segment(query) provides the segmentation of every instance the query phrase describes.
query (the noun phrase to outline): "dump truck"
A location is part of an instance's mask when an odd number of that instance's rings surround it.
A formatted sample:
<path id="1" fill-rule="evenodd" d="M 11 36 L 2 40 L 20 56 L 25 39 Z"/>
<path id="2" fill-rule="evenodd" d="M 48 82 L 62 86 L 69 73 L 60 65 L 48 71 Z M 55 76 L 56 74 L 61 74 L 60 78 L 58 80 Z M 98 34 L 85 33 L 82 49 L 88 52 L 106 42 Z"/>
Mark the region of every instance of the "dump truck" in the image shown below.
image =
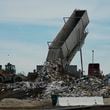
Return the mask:
<path id="1" fill-rule="evenodd" d="M 56 37 L 53 41 L 48 43 L 49 45 L 49 49 L 46 61 L 48 62 L 52 62 L 56 61 L 60 59 L 62 64 L 63 71 L 68 71 L 70 67 L 70 64 L 75 55 L 79 50 L 81 54 L 81 65 L 83 69 L 82 55 L 82 51 L 81 50 L 82 46 L 84 43 L 86 37 L 88 33 L 86 30 L 87 24 L 88 26 L 89 20 L 88 15 L 86 10 L 75 10 L 65 23 L 63 27 L 59 33 L 58 33 Z M 71 72 L 73 71 L 75 70 L 71 70 Z"/>

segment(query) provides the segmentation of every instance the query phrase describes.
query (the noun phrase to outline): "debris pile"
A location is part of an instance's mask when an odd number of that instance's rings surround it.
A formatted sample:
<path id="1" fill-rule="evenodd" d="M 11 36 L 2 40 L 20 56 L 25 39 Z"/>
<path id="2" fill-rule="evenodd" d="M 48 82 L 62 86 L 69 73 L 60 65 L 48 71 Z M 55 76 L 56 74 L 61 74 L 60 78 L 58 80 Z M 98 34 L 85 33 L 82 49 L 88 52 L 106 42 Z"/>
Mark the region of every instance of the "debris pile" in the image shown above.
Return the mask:
<path id="1" fill-rule="evenodd" d="M 75 79 L 75 78 L 70 76 L 67 74 L 61 73 L 61 68 L 58 67 L 61 67 L 60 59 L 58 63 L 58 61 L 56 62 L 49 62 L 44 66 L 42 73 L 39 74 L 40 78 L 41 80 L 42 78 L 42 85 L 45 85 L 45 91 L 44 89 L 43 94 L 40 95 L 42 99 L 43 98 L 50 98 L 51 96 L 51 94 L 56 94 L 60 96 L 72 96 L 76 97 L 81 96 L 98 96 L 109 97 L 110 95 L 110 91 L 109 93 L 110 87 L 108 86 L 106 86 L 103 80 L 104 79 L 100 79 L 95 77 L 90 77 L 92 78 L 85 76 L 87 77 L 83 77 L 79 79 Z M 36 83 L 40 82 L 38 81 L 39 77 L 36 81 Z"/>
<path id="2" fill-rule="evenodd" d="M 51 62 L 47 62 L 43 68 L 39 73 L 37 78 L 35 82 L 20 82 L 12 84 L 1 84 L 0 89 L 0 99 L 7 98 L 5 97 L 14 98 L 22 99 L 33 98 L 37 98 L 38 100 L 41 99 L 50 98 L 52 94 L 56 94 L 59 96 L 72 96 L 76 97 L 83 96 L 97 96 L 110 97 L 110 89 L 109 84 L 107 87 L 106 85 L 102 79 L 99 79 L 95 77 L 91 77 L 91 78 L 86 76 L 78 79 L 76 79 L 73 77 L 65 73 L 65 74 L 61 72 L 61 62 L 59 61 L 58 63 L 58 61 L 53 63 Z"/>
<path id="3" fill-rule="evenodd" d="M 108 89 L 104 84 L 102 80 L 95 78 L 85 78 L 87 79 L 75 80 L 75 83 L 62 81 L 56 82 L 58 81 L 54 81 L 47 86 L 46 90 L 44 95 L 46 95 L 43 97 L 48 97 L 52 94 L 50 93 L 58 94 L 60 96 L 71 96 L 75 97 L 84 96 L 101 96 L 108 97 L 110 95 L 109 91 L 109 87 Z"/>
<path id="4" fill-rule="evenodd" d="M 37 90 L 35 89 L 37 89 L 35 84 L 31 82 L 20 82 L 16 83 L 11 83 L 5 84 L 1 84 L 0 93 L 0 99 L 7 98 L 16 98 L 20 99 L 33 98 L 36 96 L 37 92 L 36 93 Z"/>

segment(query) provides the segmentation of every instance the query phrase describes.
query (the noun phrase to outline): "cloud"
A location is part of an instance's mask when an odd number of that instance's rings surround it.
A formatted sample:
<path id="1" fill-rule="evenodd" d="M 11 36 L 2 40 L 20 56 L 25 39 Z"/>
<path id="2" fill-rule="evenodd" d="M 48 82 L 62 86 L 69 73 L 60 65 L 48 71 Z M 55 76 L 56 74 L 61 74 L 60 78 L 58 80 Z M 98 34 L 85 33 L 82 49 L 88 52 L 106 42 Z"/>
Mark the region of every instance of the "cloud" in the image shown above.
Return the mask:
<path id="1" fill-rule="evenodd" d="M 54 1 L 50 0 L 13 0 L 0 0 L 0 22 L 18 22 L 35 24 L 57 26 L 61 28 L 61 27 L 64 23 L 62 19 L 65 16 L 69 17 L 75 8 L 76 9 L 85 9 L 89 12 L 88 13 L 90 20 L 90 24 L 92 24 L 94 28 L 95 27 L 99 25 L 101 27 L 99 24 L 110 23 L 109 18 L 110 20 L 109 6 L 110 2 L 109 0 L 103 1 L 105 0 L 94 0 L 90 1 L 86 0 L 82 1 L 83 0 L 59 0 L 61 1 L 57 0 Z M 90 27 L 90 30 L 94 29 Z M 98 27 L 97 30 L 99 30 Z"/>
<path id="2" fill-rule="evenodd" d="M 60 19 L 64 16 L 70 16 L 74 9 L 87 9 L 91 18 L 93 19 L 93 18 L 97 19 L 96 18 L 100 19 L 103 18 L 110 16 L 109 12 L 107 10 L 109 9 L 109 5 L 108 5 L 110 2 L 107 0 L 108 1 L 99 0 L 101 1 L 97 0 L 98 1 L 94 0 L 90 1 L 86 0 L 85 1 L 79 0 L 68 0 L 70 1 L 64 0 L 54 0 L 56 1 L 48 0 L 15 0 L 0 0 L 0 8 L 1 12 L 0 19 L 3 20 L 9 20 L 26 21 L 31 21 L 38 22 L 38 20 L 53 19 Z M 102 4 L 106 3 L 105 4 L 105 5 Z M 108 16 L 105 16 L 106 15 Z"/>

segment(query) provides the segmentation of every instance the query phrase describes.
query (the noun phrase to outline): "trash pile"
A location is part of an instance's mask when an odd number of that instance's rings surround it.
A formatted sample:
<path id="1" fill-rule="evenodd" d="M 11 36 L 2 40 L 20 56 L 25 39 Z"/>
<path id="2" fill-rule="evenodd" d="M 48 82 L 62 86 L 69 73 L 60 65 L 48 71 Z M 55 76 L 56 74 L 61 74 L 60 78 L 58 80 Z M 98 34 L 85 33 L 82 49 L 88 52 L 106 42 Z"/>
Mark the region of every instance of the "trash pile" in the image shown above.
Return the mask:
<path id="1" fill-rule="evenodd" d="M 67 74 L 62 73 L 61 70 L 62 70 L 61 68 L 61 64 L 60 60 L 56 62 L 47 62 L 43 69 L 42 68 L 42 72 L 39 74 L 39 78 L 36 80 L 37 85 L 40 81 L 41 81 L 43 86 L 45 87 L 45 89 L 40 96 L 40 98 L 50 98 L 52 94 L 57 94 L 59 96 L 69 96 L 73 97 L 72 96 L 76 97 L 83 96 L 81 97 L 86 96 L 97 96 L 110 97 L 110 87 L 105 84 L 103 79 L 100 79 L 95 77 L 91 77 L 91 78 L 87 76 L 83 77 L 79 79 L 75 79 L 75 78 Z M 39 79 L 41 79 L 39 80 L 38 79 Z"/>
<path id="2" fill-rule="evenodd" d="M 0 84 L 1 85 L 0 88 L 0 100 L 4 98 L 15 98 L 22 99 L 33 98 L 37 96 L 37 91 L 38 91 L 35 84 L 31 82 L 19 82 L 15 83 L 10 83 L 4 84 Z"/>
<path id="3" fill-rule="evenodd" d="M 71 97 L 77 97 L 81 96 L 79 97 L 88 96 L 98 96 L 109 97 L 110 95 L 110 91 L 109 93 L 110 88 L 104 85 L 103 81 L 99 79 L 95 78 L 82 78 L 84 79 L 77 80 L 76 79 L 74 83 L 70 82 L 61 81 L 57 82 L 58 81 L 53 81 L 52 83 L 48 84 L 48 85 L 45 91 L 44 96 L 45 97 L 50 97 L 52 93 L 53 94 L 57 94 L 59 96 L 64 97 L 62 96 Z"/>
<path id="4" fill-rule="evenodd" d="M 60 60 L 56 62 L 46 62 L 43 68 L 38 74 L 38 76 L 35 82 L 19 82 L 12 84 L 1 84 L 0 87 L 0 99 L 6 98 L 7 97 L 11 98 L 26 99 L 31 98 L 35 98 L 39 100 L 42 99 L 46 99 L 50 98 L 52 94 L 55 94 L 62 97 L 65 96 L 77 97 L 90 96 L 97 96 L 110 97 L 110 86 L 105 84 L 103 79 L 99 79 L 95 77 L 91 77 L 91 78 L 87 76 L 84 76 L 78 79 L 67 74 L 62 72 L 62 68 Z"/>

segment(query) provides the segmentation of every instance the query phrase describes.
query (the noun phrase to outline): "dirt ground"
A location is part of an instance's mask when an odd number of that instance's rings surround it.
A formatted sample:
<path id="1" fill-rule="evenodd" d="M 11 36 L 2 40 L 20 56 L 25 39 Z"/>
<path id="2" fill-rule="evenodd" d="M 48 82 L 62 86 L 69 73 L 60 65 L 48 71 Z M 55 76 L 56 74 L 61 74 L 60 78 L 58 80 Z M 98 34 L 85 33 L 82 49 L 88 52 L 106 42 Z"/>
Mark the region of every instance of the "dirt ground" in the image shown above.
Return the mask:
<path id="1" fill-rule="evenodd" d="M 110 98 L 104 98 L 104 104 L 106 105 L 110 105 Z"/>
<path id="2" fill-rule="evenodd" d="M 23 100 L 12 98 L 6 98 L 0 101 L 0 107 L 38 107 L 38 108 L 42 107 L 46 107 L 50 106 L 51 107 L 52 106 L 51 101 L 50 99 L 38 101 L 34 100 Z"/>
<path id="3" fill-rule="evenodd" d="M 52 107 L 52 104 L 51 99 L 40 100 L 40 101 L 33 99 L 35 100 L 31 100 L 27 99 L 29 100 L 24 100 L 12 98 L 6 98 L 0 101 L 0 108 L 4 107 L 8 108 L 9 107 L 14 107 L 12 108 L 17 107 L 32 107 L 39 108 Z M 110 105 L 110 98 L 104 98 L 104 104 L 106 105 Z"/>

